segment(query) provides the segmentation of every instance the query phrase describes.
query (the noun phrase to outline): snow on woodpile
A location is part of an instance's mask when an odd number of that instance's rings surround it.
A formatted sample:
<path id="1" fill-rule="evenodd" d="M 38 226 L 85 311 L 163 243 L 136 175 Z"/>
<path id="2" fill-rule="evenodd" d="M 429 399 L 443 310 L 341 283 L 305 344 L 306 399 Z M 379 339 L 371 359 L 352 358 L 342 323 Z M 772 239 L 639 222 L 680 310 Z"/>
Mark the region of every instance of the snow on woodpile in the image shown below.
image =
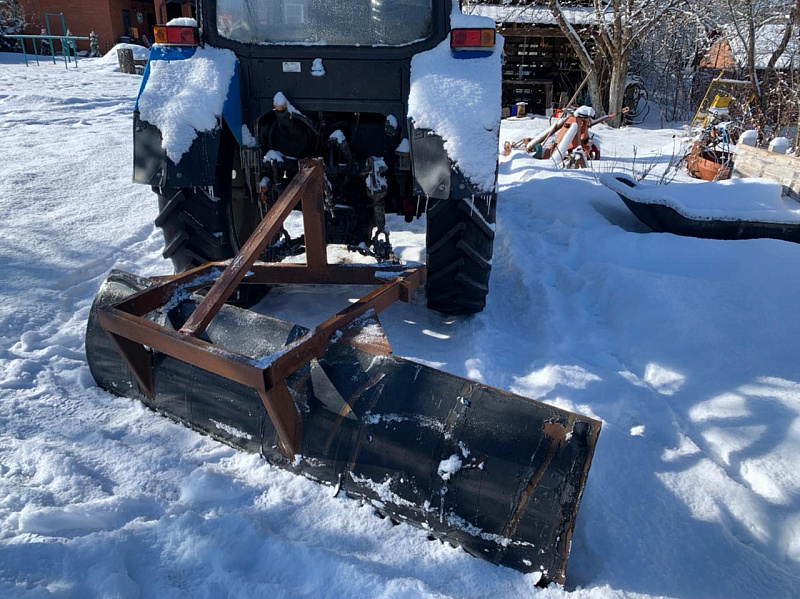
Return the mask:
<path id="1" fill-rule="evenodd" d="M 234 74 L 236 61 L 235 54 L 229 50 L 207 47 L 198 48 L 190 58 L 182 60 L 155 60 L 150 62 L 150 74 L 138 102 L 141 119 L 157 127 L 162 132 L 162 145 L 171 161 L 177 163 L 189 149 L 197 134 L 213 130 L 218 124 L 230 82 Z"/>
<path id="2" fill-rule="evenodd" d="M 496 135 L 500 125 L 502 38 L 498 34 L 492 54 L 484 58 L 457 59 L 452 56 L 449 38 L 431 50 L 415 55 L 412 60 L 408 115 L 413 119 L 415 127 L 433 130 L 444 139 L 444 146 L 450 158 L 468 178 L 484 192 L 493 191 L 498 148 Z M 451 18 L 452 27 L 494 28 L 494 23 L 488 18 L 461 14 L 455 6 Z"/>
<path id="3" fill-rule="evenodd" d="M 664 205 L 672 208 L 686 217 L 699 220 L 750 221 L 776 223 L 800 223 L 800 203 L 782 197 L 782 186 L 773 180 L 761 178 L 745 178 L 703 183 L 672 183 L 668 185 L 658 185 L 637 183 L 629 176 L 617 173 L 600 174 L 600 181 L 605 185 L 637 202 Z M 619 180 L 626 180 L 635 184 L 634 189 Z"/>

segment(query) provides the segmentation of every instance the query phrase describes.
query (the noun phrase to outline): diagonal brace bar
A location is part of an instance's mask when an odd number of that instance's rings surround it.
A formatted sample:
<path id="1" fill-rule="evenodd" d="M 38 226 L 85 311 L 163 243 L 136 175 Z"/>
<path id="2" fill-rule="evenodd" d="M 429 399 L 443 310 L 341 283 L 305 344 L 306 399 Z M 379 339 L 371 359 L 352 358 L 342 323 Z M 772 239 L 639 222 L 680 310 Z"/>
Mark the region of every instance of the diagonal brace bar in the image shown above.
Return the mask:
<path id="1" fill-rule="evenodd" d="M 200 336 L 245 276 L 250 268 L 277 233 L 284 221 L 302 198 L 317 193 L 321 204 L 323 191 L 323 174 L 321 162 L 314 160 L 302 160 L 298 173 L 281 195 L 233 260 L 229 264 L 181 329 L 181 333 L 194 337 Z"/>

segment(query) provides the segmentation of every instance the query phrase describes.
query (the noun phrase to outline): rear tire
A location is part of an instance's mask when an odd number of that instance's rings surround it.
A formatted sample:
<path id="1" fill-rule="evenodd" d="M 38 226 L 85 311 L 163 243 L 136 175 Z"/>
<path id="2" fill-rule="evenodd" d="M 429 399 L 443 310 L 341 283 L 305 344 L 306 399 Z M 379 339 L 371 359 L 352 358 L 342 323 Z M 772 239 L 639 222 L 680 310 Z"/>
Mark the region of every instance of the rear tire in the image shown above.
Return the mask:
<path id="1" fill-rule="evenodd" d="M 241 168 L 233 168 L 233 163 L 239 164 L 237 151 L 235 160 L 217 166 L 216 184 L 213 189 L 218 198 L 203 188 L 152 188 L 158 198 L 159 211 L 154 224 L 161 229 L 164 237 L 163 257 L 172 261 L 175 273 L 180 273 L 208 262 L 225 260 L 234 257 L 260 221 L 260 213 L 257 206 L 250 200 Z M 257 302 L 269 291 L 269 285 L 240 285 L 229 300 L 230 303 L 246 306 Z"/>
<path id="2" fill-rule="evenodd" d="M 478 313 L 485 307 L 489 280 L 495 233 L 494 226 L 496 215 L 496 194 L 492 193 L 472 199 L 452 199 L 438 200 L 428 209 L 426 238 L 428 275 L 426 284 L 427 304 L 429 308 L 447 314 L 461 315 Z"/>

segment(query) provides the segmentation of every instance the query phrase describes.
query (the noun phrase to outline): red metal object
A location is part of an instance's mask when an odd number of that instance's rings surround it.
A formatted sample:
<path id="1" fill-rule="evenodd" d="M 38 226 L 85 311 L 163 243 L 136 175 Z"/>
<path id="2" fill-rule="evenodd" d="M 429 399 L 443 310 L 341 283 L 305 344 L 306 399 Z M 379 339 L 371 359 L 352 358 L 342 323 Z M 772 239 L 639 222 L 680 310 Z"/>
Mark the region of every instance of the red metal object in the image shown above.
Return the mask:
<path id="1" fill-rule="evenodd" d="M 571 153 L 580 147 L 589 159 L 595 160 L 600 158 L 600 153 L 599 149 L 593 142 L 589 134 L 589 129 L 596 124 L 606 119 L 602 119 L 592 123 L 591 117 L 587 115 L 573 115 L 567 118 L 566 122 L 556 133 L 555 140 L 547 145 L 544 149 L 543 158 L 550 158 L 563 139 L 570 129 L 573 124 L 577 124 L 578 130 L 568 147 L 568 153 Z"/>
<path id="2" fill-rule="evenodd" d="M 701 141 L 694 141 L 690 152 L 686 157 L 687 168 L 692 176 L 707 181 L 714 181 L 727 179 L 730 175 L 733 157 L 731 153 L 727 151 L 710 149 Z"/>
<path id="3" fill-rule="evenodd" d="M 600 149 L 593 141 L 589 134 L 589 129 L 616 116 L 616 113 L 601 118 L 593 121 L 589 114 L 577 114 L 573 113 L 556 133 L 555 140 L 544 147 L 542 158 L 550 158 L 563 139 L 570 129 L 573 124 L 577 124 L 578 131 L 568 146 L 567 153 L 570 154 L 580 148 L 585 156 L 590 160 L 600 160 Z M 628 108 L 623 108 L 622 113 L 628 113 Z"/>
<path id="4" fill-rule="evenodd" d="M 323 166 L 319 160 L 303 160 L 299 172 L 235 257 L 227 262 L 209 263 L 178 275 L 153 278 L 151 287 L 103 309 L 98 316 L 101 325 L 132 372 L 142 394 L 153 398 L 153 352 L 159 352 L 257 390 L 279 437 L 281 452 L 290 459 L 298 450 L 302 434 L 302 423 L 294 400 L 286 386 L 285 379 L 303 365 L 322 354 L 334 334 L 371 310 L 379 313 L 397 301 L 410 302 L 411 293 L 425 282 L 426 267 L 404 267 L 400 265 L 331 265 L 327 264 L 323 202 Z M 380 285 L 378 288 L 322 323 L 275 355 L 255 360 L 199 338 L 238 285 L 242 283 Z M 255 261 L 291 211 L 302 200 L 307 256 L 307 264 L 266 264 Z M 143 317 L 148 313 L 163 307 L 176 295 L 206 287 L 212 282 L 212 287 L 179 331 L 168 329 Z"/>
<path id="5" fill-rule="evenodd" d="M 168 26 L 160 25 L 153 28 L 154 38 L 155 43 L 167 45 L 197 46 L 199 38 L 197 28 L 186 26 Z"/>

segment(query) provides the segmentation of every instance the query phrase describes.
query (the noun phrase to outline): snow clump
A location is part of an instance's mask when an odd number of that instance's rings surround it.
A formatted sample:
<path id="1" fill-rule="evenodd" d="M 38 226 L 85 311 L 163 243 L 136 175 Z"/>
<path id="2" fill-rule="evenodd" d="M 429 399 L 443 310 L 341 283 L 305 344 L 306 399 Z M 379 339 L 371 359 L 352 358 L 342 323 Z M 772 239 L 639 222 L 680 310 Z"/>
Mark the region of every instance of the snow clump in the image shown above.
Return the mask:
<path id="1" fill-rule="evenodd" d="M 341 144 L 345 142 L 346 138 L 343 132 L 339 128 L 329 135 L 329 141 L 333 142 L 337 144 Z"/>
<path id="2" fill-rule="evenodd" d="M 279 91 L 274 95 L 273 100 L 273 107 L 280 110 L 285 109 L 292 114 L 300 114 L 300 111 L 295 108 L 289 101 L 283 93 Z"/>
<path id="3" fill-rule="evenodd" d="M 242 142 L 245 147 L 258 147 L 258 143 L 246 124 L 242 124 Z"/>
<path id="4" fill-rule="evenodd" d="M 311 72 L 310 70 L 312 76 L 319 77 L 324 76 L 326 72 L 321 58 L 317 58 L 312 61 Z"/>
<path id="5" fill-rule="evenodd" d="M 450 480 L 450 478 L 462 468 L 463 463 L 457 454 L 453 454 L 447 459 L 440 462 L 436 473 L 445 481 Z"/>

